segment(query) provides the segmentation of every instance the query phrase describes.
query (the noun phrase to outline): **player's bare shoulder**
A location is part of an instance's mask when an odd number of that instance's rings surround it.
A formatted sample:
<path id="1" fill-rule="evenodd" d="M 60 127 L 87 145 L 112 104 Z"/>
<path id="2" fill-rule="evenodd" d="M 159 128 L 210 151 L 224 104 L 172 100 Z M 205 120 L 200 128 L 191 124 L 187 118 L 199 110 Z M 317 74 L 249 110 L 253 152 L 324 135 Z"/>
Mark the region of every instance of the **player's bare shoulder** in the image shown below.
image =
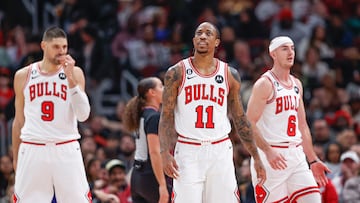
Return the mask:
<path id="1" fill-rule="evenodd" d="M 270 98 L 273 96 L 274 88 L 273 84 L 269 78 L 267 77 L 269 76 L 261 75 L 256 81 L 253 86 L 252 94 L 255 95 L 259 96 L 262 98 Z"/>
<path id="2" fill-rule="evenodd" d="M 27 78 L 30 73 L 30 71 L 31 65 L 29 65 L 17 70 L 14 76 L 14 88 L 21 87 L 23 87 L 26 82 L 27 82 Z"/>
<path id="3" fill-rule="evenodd" d="M 172 66 L 166 71 L 164 81 L 165 87 L 179 86 L 181 84 L 183 75 L 183 67 L 180 63 L 180 62 Z"/>

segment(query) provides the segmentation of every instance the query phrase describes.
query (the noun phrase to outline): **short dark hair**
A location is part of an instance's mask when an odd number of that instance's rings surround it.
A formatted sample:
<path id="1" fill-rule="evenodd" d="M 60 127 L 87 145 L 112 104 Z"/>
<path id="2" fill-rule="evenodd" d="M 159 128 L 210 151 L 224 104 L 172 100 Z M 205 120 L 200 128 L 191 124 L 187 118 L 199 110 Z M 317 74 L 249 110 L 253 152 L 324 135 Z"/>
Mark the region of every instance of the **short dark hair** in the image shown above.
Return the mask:
<path id="1" fill-rule="evenodd" d="M 50 28 L 46 29 L 43 35 L 43 36 L 42 40 L 45 41 L 49 41 L 55 38 L 67 38 L 67 36 L 64 30 L 58 27 L 54 26 L 52 27 L 48 27 Z"/>

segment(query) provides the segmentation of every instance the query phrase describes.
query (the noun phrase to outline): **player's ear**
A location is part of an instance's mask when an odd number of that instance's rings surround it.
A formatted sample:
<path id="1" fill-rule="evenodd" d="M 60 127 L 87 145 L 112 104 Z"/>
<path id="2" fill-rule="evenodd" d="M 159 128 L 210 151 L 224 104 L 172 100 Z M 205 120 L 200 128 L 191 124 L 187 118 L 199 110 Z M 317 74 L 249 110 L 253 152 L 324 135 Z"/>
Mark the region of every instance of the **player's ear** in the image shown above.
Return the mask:
<path id="1" fill-rule="evenodd" d="M 216 39 L 215 42 L 215 47 L 217 48 L 220 44 L 220 39 Z"/>

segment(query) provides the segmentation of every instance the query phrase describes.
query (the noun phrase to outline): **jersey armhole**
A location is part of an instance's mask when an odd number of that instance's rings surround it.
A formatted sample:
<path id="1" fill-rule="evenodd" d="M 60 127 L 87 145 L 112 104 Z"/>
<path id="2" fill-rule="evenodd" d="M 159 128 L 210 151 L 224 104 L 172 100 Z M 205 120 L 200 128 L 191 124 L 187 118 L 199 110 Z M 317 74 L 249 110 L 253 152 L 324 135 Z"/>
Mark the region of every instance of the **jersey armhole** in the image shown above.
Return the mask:
<path id="1" fill-rule="evenodd" d="M 29 82 L 30 81 L 30 77 L 33 63 L 32 65 L 31 63 L 29 66 L 28 64 L 28 68 L 26 76 L 26 80 L 24 84 L 23 85 L 22 89 L 24 92 L 25 88 Z"/>
<path id="2" fill-rule="evenodd" d="M 276 93 L 274 85 L 272 81 L 269 77 L 270 76 L 265 75 L 261 76 L 265 78 L 271 83 L 272 89 L 272 93 L 268 99 L 267 98 L 266 104 L 270 104 L 271 103 L 275 100 L 276 96 Z"/>
<path id="3" fill-rule="evenodd" d="M 227 92 L 230 92 L 230 88 L 229 81 L 228 76 L 229 78 L 229 74 L 231 74 L 229 70 L 229 67 L 227 63 L 223 63 L 225 64 L 224 67 L 224 71 L 225 81 L 227 89 Z"/>
<path id="4" fill-rule="evenodd" d="M 186 68 L 184 63 L 183 60 L 179 63 L 179 65 L 181 69 L 182 75 L 182 79 L 181 84 L 178 89 L 177 95 L 179 95 L 181 91 L 182 90 L 185 83 L 185 74 Z"/>

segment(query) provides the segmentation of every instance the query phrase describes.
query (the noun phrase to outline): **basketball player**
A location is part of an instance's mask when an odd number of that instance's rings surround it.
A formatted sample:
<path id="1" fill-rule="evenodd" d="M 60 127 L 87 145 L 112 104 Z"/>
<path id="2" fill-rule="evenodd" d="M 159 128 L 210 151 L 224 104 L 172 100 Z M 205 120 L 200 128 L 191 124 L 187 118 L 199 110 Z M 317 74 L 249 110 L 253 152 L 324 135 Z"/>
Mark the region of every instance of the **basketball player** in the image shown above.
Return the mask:
<path id="1" fill-rule="evenodd" d="M 87 95 L 84 91 L 85 82 L 82 70 L 75 65 L 75 61 L 67 52 L 68 48 L 67 37 L 62 29 L 55 27 L 51 27 L 44 32 L 41 44 L 43 52 L 43 59 L 17 71 L 14 78 L 15 100 L 15 115 L 12 131 L 14 162 L 14 167 L 16 172 L 14 202 L 29 203 L 40 202 L 51 202 L 54 192 L 58 202 L 76 202 L 83 203 L 91 201 L 91 196 L 86 178 L 83 161 L 79 144 L 77 140 L 80 136 L 77 127 L 77 121 L 84 121 L 89 117 L 90 107 Z"/>
<path id="2" fill-rule="evenodd" d="M 162 100 L 163 86 L 161 80 L 155 77 L 150 77 L 140 80 L 137 89 L 138 95 L 133 97 L 126 105 L 124 116 L 124 123 L 126 128 L 131 131 L 136 133 L 136 146 L 134 167 L 131 176 L 131 193 L 133 203 L 165 203 L 169 202 L 169 194 L 165 177 L 163 170 L 160 152 L 160 144 L 158 134 L 158 128 L 160 116 L 160 112 L 159 111 Z"/>
<path id="3" fill-rule="evenodd" d="M 256 175 L 257 173 L 252 164 L 252 177 L 256 195 L 257 202 L 296 202 L 300 203 L 305 202 L 320 203 L 321 199 L 320 192 L 317 183 L 322 187 L 328 182 L 325 173 L 330 171 L 318 158 L 314 152 L 309 128 L 306 121 L 304 106 L 302 98 L 303 94 L 303 90 L 301 82 L 296 78 L 290 74 L 290 70 L 294 63 L 295 55 L 294 43 L 289 37 L 285 36 L 275 37 L 270 43 L 269 51 L 274 63 L 272 69 L 263 74 L 255 83 L 248 104 L 247 115 L 255 131 L 260 133 L 255 133 L 256 143 L 260 147 L 259 154 L 266 168 L 267 174 L 267 179 L 263 186 L 257 185 Z"/>
<path id="4" fill-rule="evenodd" d="M 164 169 L 165 173 L 174 179 L 172 199 L 176 203 L 217 203 L 221 202 L 232 203 L 239 202 L 239 195 L 234 169 L 232 144 L 228 135 L 231 129 L 228 115 L 230 115 L 237 133 L 241 138 L 242 142 L 254 158 L 257 175 L 260 185 L 267 178 L 262 164 L 259 159 L 257 149 L 253 140 L 252 132 L 241 103 L 239 92 L 241 83 L 238 72 L 223 62 L 214 57 L 215 50 L 220 42 L 218 29 L 212 24 L 205 21 L 198 26 L 193 37 L 194 55 L 179 62 L 166 72 L 159 132 Z M 174 158 L 170 153 L 174 152 Z"/>

